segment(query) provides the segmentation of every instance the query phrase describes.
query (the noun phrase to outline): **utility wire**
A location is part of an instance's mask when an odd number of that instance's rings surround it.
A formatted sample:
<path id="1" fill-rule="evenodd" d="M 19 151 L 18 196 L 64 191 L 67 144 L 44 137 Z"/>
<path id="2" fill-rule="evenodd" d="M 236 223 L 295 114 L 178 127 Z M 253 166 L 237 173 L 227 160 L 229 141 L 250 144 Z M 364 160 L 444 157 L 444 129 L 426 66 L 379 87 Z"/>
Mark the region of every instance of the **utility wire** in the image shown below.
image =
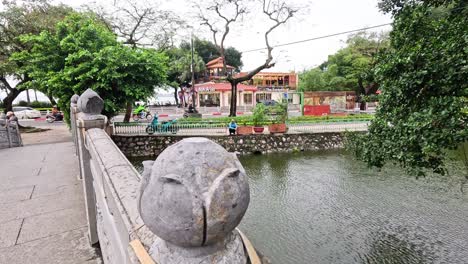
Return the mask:
<path id="1" fill-rule="evenodd" d="M 391 23 L 385 23 L 387 24 L 382 24 L 363 28 L 346 31 L 327 35 L 311 38 L 297 41 L 274 45 L 271 47 L 273 48 L 285 46 L 302 43 L 320 39 L 328 38 L 331 37 L 350 33 L 362 31 L 370 29 L 382 27 L 387 26 L 393 24 Z M 240 53 L 245 53 L 263 50 L 268 49 L 265 47 L 263 48 L 258 48 L 250 50 L 243 51 Z"/>

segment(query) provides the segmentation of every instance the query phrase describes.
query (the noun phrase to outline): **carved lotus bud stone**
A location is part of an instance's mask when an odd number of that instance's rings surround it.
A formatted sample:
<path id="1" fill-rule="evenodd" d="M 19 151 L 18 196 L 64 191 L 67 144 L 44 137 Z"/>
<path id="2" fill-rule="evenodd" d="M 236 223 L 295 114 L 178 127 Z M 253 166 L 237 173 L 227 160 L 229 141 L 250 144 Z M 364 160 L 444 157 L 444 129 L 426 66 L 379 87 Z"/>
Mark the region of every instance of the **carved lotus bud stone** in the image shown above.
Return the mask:
<path id="1" fill-rule="evenodd" d="M 104 107 L 104 102 L 103 100 L 97 93 L 90 89 L 87 89 L 79 98 L 77 102 L 77 106 L 79 111 L 86 114 L 93 115 L 100 115 Z"/>
<path id="2" fill-rule="evenodd" d="M 169 147 L 159 155 L 154 162 L 150 161 L 144 163 L 144 170 L 139 202 L 139 212 L 144 222 L 152 232 L 164 240 L 182 247 L 203 247 L 224 240 L 240 222 L 247 209 L 250 198 L 249 188 L 246 173 L 236 156 L 212 141 L 205 138 L 187 138 Z"/>
<path id="3" fill-rule="evenodd" d="M 74 94 L 71 98 L 70 100 L 71 104 L 75 104 L 76 105 L 78 101 L 80 96 L 76 94 Z"/>

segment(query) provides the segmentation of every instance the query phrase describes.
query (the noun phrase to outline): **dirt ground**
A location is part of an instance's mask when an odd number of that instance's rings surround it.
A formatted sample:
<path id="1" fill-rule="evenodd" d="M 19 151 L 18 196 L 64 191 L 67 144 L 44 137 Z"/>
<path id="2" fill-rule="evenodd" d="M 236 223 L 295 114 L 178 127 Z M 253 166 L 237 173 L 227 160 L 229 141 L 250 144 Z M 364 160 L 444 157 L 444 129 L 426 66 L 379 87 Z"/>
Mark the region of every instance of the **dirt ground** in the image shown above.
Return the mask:
<path id="1" fill-rule="evenodd" d="M 24 126 L 29 126 L 36 127 L 44 129 L 50 129 L 42 132 L 30 133 L 22 133 L 21 136 L 23 141 L 23 145 L 30 145 L 50 143 L 67 142 L 72 141 L 71 134 L 68 127 L 63 123 L 58 123 L 48 124 L 40 123 L 36 124 L 32 123 L 27 123 L 21 124 L 20 120 L 20 124 Z"/>

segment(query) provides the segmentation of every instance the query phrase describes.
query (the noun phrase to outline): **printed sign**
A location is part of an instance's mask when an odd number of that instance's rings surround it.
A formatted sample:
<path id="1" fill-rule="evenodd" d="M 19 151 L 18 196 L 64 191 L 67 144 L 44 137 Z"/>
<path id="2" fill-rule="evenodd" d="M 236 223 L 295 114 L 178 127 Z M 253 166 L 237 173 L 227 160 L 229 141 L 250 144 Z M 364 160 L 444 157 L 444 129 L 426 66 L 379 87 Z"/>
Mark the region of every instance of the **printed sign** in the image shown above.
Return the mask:
<path id="1" fill-rule="evenodd" d="M 197 91 L 200 92 L 214 92 L 215 90 L 214 88 L 208 87 L 201 87 L 197 88 Z"/>

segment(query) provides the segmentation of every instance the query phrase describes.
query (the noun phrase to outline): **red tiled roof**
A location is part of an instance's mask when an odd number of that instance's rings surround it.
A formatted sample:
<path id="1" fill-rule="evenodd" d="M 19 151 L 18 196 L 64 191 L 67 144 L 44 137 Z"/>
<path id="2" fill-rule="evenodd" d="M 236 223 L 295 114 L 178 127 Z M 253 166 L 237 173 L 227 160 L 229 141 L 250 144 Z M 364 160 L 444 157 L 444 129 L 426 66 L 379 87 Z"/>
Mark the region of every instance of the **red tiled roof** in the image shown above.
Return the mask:
<path id="1" fill-rule="evenodd" d="M 200 92 L 207 91 L 231 91 L 231 84 L 226 82 L 225 83 L 221 83 L 207 82 L 208 83 L 197 84 L 195 85 L 195 89 Z M 255 86 L 247 85 L 240 83 L 237 86 L 238 91 L 257 91 L 257 87 Z"/>
<path id="2" fill-rule="evenodd" d="M 208 69 L 217 68 L 223 68 L 224 65 L 222 63 L 218 63 L 213 65 L 207 66 Z M 229 65 L 226 65 L 226 68 L 230 69 L 234 69 L 235 68 Z"/>
<path id="3" fill-rule="evenodd" d="M 222 57 L 218 57 L 218 58 L 212 60 L 207 63 L 206 66 L 208 68 L 221 68 L 223 67 L 223 63 L 224 61 Z M 233 68 L 235 67 L 228 65 L 225 66 L 228 68 L 234 69 Z"/>
<path id="4" fill-rule="evenodd" d="M 296 73 L 294 72 L 260 72 L 255 75 L 256 76 L 274 76 L 281 75 L 285 76 L 292 75 L 296 75 Z M 242 76 L 246 75 L 249 73 L 247 72 L 241 72 L 237 75 Z"/>
<path id="5" fill-rule="evenodd" d="M 223 58 L 221 57 L 219 57 L 210 61 L 206 64 L 207 67 L 213 64 L 220 63 L 222 64 L 223 62 Z"/>

